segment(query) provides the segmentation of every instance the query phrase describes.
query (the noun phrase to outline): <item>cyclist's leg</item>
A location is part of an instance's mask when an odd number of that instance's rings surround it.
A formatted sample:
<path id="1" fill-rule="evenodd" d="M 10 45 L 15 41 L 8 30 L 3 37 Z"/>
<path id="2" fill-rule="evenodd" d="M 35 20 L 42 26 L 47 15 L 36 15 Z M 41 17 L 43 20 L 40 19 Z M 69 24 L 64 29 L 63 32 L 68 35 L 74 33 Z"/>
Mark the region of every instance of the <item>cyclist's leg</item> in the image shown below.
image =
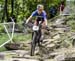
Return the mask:
<path id="1" fill-rule="evenodd" d="M 37 26 L 39 22 L 39 19 L 37 18 L 34 23 L 34 25 L 36 25 Z"/>
<path id="2" fill-rule="evenodd" d="M 40 41 L 42 42 L 44 38 L 45 29 L 46 25 L 44 20 L 42 23 L 41 35 L 41 37 Z"/>

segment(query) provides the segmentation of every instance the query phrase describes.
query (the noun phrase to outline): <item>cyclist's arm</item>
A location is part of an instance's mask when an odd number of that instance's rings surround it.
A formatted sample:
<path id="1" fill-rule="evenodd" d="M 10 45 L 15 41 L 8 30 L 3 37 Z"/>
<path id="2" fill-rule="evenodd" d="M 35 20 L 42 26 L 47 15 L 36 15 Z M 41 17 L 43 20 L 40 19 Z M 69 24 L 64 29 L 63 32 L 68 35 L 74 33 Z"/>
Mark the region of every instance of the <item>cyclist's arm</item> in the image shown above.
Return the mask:
<path id="1" fill-rule="evenodd" d="M 32 17 L 32 15 L 27 19 L 26 23 L 30 22 L 29 21 Z"/>
<path id="2" fill-rule="evenodd" d="M 47 20 L 47 16 L 45 12 L 44 15 L 44 20 L 47 27 L 47 22 L 48 24 Z"/>
<path id="3" fill-rule="evenodd" d="M 27 20 L 26 23 L 28 23 L 33 16 L 36 16 L 36 12 L 35 10 Z"/>

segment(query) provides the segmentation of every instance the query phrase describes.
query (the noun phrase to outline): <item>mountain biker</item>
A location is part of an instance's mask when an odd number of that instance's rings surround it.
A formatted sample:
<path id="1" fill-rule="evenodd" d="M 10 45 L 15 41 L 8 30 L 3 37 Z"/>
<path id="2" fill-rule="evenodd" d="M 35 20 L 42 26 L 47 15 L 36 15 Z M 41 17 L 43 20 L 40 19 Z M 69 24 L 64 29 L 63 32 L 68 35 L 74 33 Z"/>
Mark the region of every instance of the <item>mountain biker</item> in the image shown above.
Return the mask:
<path id="1" fill-rule="evenodd" d="M 44 6 L 42 4 L 38 4 L 40 5 L 37 5 L 37 10 L 34 11 L 28 19 L 27 18 L 26 25 L 30 20 L 31 18 L 35 16 L 36 17 L 37 17 L 34 23 L 34 25 L 36 25 L 37 26 L 39 21 L 42 21 L 42 24 L 41 24 L 43 29 L 44 28 L 47 26 L 47 16 L 45 11 L 44 10 Z M 42 37 L 41 35 L 42 39 L 44 36 L 43 35 L 44 33 L 42 28 L 41 32 L 42 30 Z M 41 18 L 40 19 L 40 17 L 41 17 Z M 41 19 L 42 17 L 42 20 Z"/>

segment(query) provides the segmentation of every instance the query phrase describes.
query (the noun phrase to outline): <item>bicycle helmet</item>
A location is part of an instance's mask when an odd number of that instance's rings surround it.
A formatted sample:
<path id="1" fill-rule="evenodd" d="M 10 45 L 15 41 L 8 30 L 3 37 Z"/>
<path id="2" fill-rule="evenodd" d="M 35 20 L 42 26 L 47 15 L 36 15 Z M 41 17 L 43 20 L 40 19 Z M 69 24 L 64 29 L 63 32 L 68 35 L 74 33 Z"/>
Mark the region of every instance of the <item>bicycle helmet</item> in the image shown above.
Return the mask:
<path id="1" fill-rule="evenodd" d="M 44 7 L 42 4 L 38 4 L 40 5 L 37 5 L 37 9 L 42 9 L 43 11 Z"/>

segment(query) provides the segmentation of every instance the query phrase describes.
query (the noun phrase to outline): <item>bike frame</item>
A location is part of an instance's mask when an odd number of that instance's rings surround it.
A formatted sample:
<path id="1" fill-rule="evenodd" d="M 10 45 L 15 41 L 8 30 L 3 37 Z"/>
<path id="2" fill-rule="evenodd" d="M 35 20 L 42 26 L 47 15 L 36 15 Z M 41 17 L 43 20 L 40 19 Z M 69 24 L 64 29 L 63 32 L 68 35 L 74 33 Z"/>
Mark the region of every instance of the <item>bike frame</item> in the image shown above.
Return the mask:
<path id="1" fill-rule="evenodd" d="M 35 48 L 38 43 L 38 46 L 40 46 L 40 42 L 41 34 L 41 24 L 42 23 L 38 24 L 39 28 L 39 30 L 35 31 L 34 30 L 32 34 L 32 38 L 31 49 L 31 56 L 34 56 Z"/>

